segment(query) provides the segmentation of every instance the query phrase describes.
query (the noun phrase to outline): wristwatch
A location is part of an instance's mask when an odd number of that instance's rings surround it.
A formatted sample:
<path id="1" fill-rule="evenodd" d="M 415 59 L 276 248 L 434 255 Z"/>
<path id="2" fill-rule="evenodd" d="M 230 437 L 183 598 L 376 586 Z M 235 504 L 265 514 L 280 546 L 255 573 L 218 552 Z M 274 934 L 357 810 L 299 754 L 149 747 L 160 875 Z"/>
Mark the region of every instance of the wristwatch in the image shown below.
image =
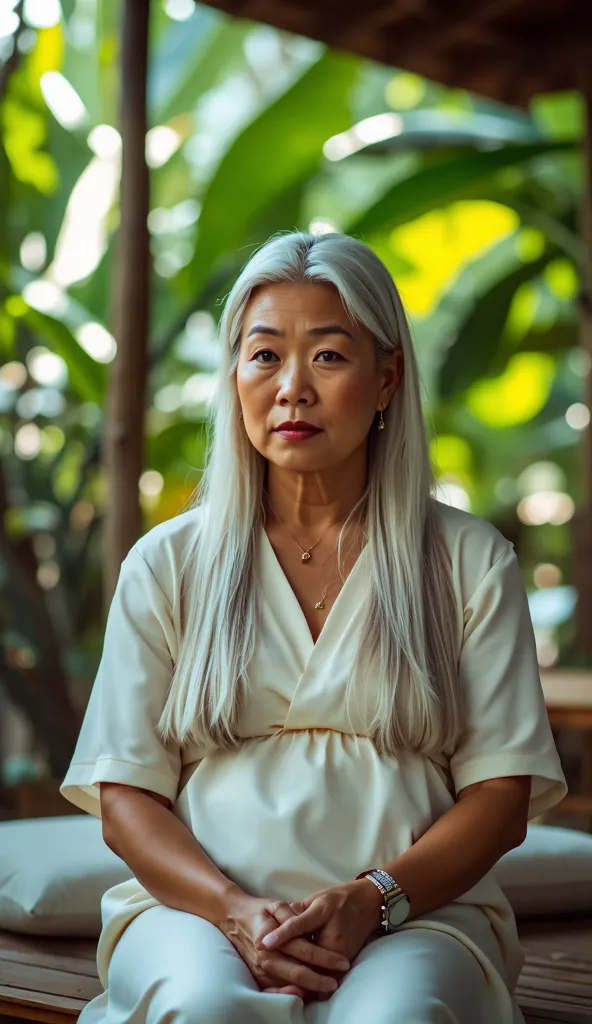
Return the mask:
<path id="1" fill-rule="evenodd" d="M 376 868 L 360 873 L 356 879 L 368 878 L 383 893 L 382 916 L 379 932 L 387 934 L 392 932 L 407 919 L 410 911 L 410 900 L 408 895 L 390 875 L 382 869 Z"/>

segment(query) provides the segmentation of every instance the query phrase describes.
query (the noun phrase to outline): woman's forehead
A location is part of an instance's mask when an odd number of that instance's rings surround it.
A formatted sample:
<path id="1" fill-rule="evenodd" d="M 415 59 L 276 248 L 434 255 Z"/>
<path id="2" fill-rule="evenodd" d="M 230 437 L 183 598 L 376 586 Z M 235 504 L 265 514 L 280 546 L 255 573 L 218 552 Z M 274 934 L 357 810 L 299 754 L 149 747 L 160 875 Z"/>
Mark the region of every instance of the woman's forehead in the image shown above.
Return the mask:
<path id="1" fill-rule="evenodd" d="M 262 308 L 279 309 L 293 307 L 322 307 L 328 304 L 342 308 L 342 302 L 338 291 L 332 284 L 324 282 L 275 282 L 267 284 L 258 285 L 252 292 L 247 304 L 247 311 L 261 310 Z"/>
<path id="2" fill-rule="evenodd" d="M 338 322 L 351 328 L 353 322 L 345 309 L 338 291 L 333 285 L 323 283 L 317 284 L 276 283 L 269 285 L 261 285 L 252 293 L 247 304 L 243 320 L 244 327 L 248 330 L 258 320 L 279 326 L 281 321 L 291 322 L 296 318 L 306 317 L 309 326 L 330 322 Z"/>

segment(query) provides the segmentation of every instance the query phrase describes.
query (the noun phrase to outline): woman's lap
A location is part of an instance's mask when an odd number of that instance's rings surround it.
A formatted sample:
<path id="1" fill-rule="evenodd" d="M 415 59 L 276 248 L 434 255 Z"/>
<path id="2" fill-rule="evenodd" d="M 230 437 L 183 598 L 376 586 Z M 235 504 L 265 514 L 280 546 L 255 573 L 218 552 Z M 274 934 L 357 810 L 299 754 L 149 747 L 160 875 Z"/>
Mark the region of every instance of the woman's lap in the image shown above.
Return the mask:
<path id="1" fill-rule="evenodd" d="M 366 946 L 359 955 L 344 982 L 328 1002 L 311 1005 L 306 1024 L 356 1024 L 369 1019 L 375 1024 L 472 1024 L 486 1020 L 485 1007 L 487 984 L 484 973 L 475 956 L 453 935 L 427 928 L 414 928 L 377 939 Z"/>
<path id="2" fill-rule="evenodd" d="M 129 924 L 115 947 L 108 973 L 107 1014 L 89 1013 L 86 1023 L 84 1010 L 79 1024 L 151 1024 L 261 1024 L 356 1024 L 369 1019 L 375 1024 L 469 1024 L 486 1019 L 487 982 L 483 971 L 475 956 L 455 936 L 426 928 L 408 929 L 369 943 L 360 953 L 337 992 L 326 1001 L 304 1005 L 298 997 L 261 992 L 245 963 L 225 936 L 209 922 L 190 914 L 159 905 L 142 912 Z"/>

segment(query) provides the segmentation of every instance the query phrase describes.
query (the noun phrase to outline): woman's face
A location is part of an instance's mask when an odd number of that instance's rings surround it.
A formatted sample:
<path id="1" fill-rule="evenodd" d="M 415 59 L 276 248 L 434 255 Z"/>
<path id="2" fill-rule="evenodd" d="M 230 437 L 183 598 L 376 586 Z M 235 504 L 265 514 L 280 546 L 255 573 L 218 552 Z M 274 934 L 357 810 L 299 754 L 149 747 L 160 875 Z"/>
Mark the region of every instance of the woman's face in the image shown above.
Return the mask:
<path id="1" fill-rule="evenodd" d="M 245 312 L 237 371 L 237 386 L 246 432 L 255 448 L 271 462 L 286 469 L 312 471 L 335 465 L 365 446 L 379 403 L 389 401 L 397 386 L 403 369 L 401 351 L 395 352 L 389 364 L 380 366 L 377 362 L 371 332 L 363 326 L 353 326 L 343 307 L 338 291 L 330 284 L 278 284 L 259 286 L 251 295 Z M 276 432 L 281 423 L 305 420 L 319 430 L 307 438 L 290 438 Z"/>

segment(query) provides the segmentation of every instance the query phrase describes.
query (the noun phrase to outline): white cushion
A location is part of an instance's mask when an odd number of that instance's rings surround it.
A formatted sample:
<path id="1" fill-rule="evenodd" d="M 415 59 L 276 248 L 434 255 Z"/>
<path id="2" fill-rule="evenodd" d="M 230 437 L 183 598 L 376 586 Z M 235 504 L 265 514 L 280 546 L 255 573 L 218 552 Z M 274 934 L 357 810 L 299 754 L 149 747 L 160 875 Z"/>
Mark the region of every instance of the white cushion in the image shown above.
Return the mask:
<path id="1" fill-rule="evenodd" d="M 0 927 L 20 932 L 48 935 L 97 937 L 101 930 L 101 897 L 108 888 L 131 877 L 132 873 L 126 864 L 109 849 L 102 838 L 101 820 L 93 816 L 85 814 L 43 818 L 4 821 L 0 823 Z"/>
<path id="2" fill-rule="evenodd" d="M 101 898 L 107 889 L 133 876 L 128 866 L 107 847 L 103 840 L 100 819 L 86 814 L 0 822 L 0 928 L 36 934 L 97 937 L 101 930 Z M 530 824 L 525 842 L 502 857 L 493 870 L 517 917 L 555 915 L 592 909 L 592 835 L 561 827 Z"/>
<path id="3" fill-rule="evenodd" d="M 495 874 L 517 917 L 556 915 L 592 910 L 592 835 L 575 830 L 557 826 L 530 824 L 527 831 L 527 838 L 520 847 L 512 849 L 500 859 L 494 869 Z"/>

